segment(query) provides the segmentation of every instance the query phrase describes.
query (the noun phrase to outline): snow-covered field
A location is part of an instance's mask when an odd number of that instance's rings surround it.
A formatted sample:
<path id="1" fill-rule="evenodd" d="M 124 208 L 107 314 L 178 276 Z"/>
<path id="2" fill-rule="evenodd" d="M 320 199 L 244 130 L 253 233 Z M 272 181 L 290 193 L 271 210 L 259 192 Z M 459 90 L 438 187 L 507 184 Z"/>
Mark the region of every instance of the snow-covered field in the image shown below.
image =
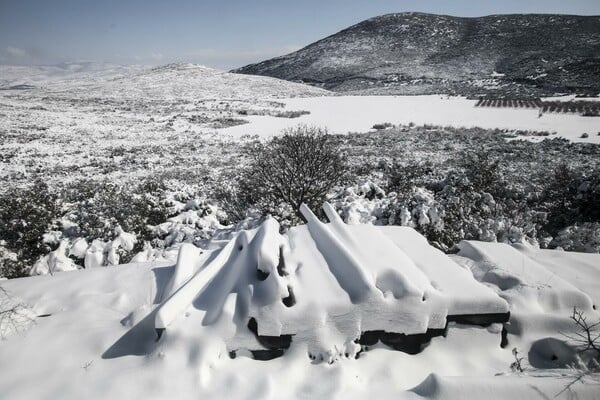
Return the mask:
<path id="1" fill-rule="evenodd" d="M 177 262 L 150 262 L 11 280 L 2 284 L 10 294 L 27 306 L 33 321 L 21 324 L 21 333 L 9 335 L 0 344 L 0 390 L 6 399 L 195 398 L 277 399 L 286 398 L 349 398 L 416 399 L 597 398 L 600 386 L 597 375 L 587 374 L 568 336 L 578 332 L 570 318 L 574 305 L 594 322 L 600 317 L 595 307 L 600 291 L 600 256 L 478 242 L 461 242 L 459 254 L 450 257 L 429 246 L 423 238 L 410 228 L 343 224 L 330 212 L 333 222 L 325 225 L 309 216 L 309 223 L 279 236 L 276 221 L 268 220 L 258 229 L 241 233 L 227 245 L 213 243 L 217 250 L 200 250 L 190 245 L 182 246 Z M 379 325 L 390 332 L 423 333 L 429 328 L 442 328 L 418 354 L 392 349 L 405 343 L 397 337 L 380 337 L 387 345 L 365 335 Z M 492 316 L 481 326 L 462 321 L 450 322 L 450 315 Z M 523 361 L 524 372 L 510 371 L 515 347 Z M 254 360 L 251 351 L 263 350 L 262 357 L 271 358 L 270 349 L 283 349 L 269 361 Z M 569 273 L 557 269 L 563 260 L 568 262 Z M 281 304 L 293 288 L 294 302 Z M 510 320 L 503 324 L 500 320 L 510 310 Z M 292 333 L 286 340 L 275 337 Z M 159 340 L 155 328 L 162 330 Z"/>
<path id="2" fill-rule="evenodd" d="M 332 133 L 368 132 L 377 123 L 481 127 L 505 132 L 484 131 L 502 143 L 514 131 L 548 131 L 572 141 L 600 144 L 600 118 L 560 114 L 538 115 L 538 110 L 475 108 L 475 100 L 442 96 L 336 96 L 320 89 L 270 78 L 230 74 L 187 63 L 155 68 L 82 65 L 37 68 L 0 67 L 0 176 L 6 183 L 0 193 L 38 179 L 61 190 L 70 182 L 94 179 L 126 184 L 147 178 L 178 181 L 191 195 L 172 202 L 179 214 L 156 226 L 169 237 L 169 249 L 145 249 L 129 265 L 84 269 L 0 282 L 0 311 L 15 310 L 0 315 L 0 399 L 202 398 L 229 399 L 348 398 L 416 399 L 599 398 L 600 384 L 590 353 L 577 355 L 578 345 L 570 338 L 581 332 L 570 317 L 575 306 L 592 322 L 599 320 L 600 255 L 547 250 L 527 245 L 462 241 L 455 255 L 441 253 L 410 227 L 344 224 L 332 208 L 324 209 L 331 223 L 321 223 L 306 209 L 307 223 L 281 234 L 276 220 L 268 219 L 258 228 L 242 231 L 220 225 L 215 206 L 197 200 L 203 186 L 225 184 L 218 179 L 242 164 L 241 147 L 256 138 L 267 138 L 299 123 L 327 127 Z M 401 127 L 371 140 L 368 134 L 343 144 L 359 155 L 354 162 L 376 163 L 403 154 L 393 136 L 398 132 L 413 153 L 407 158 L 421 160 L 471 148 L 446 140 L 453 130 Z M 595 151 L 560 140 L 572 149 L 553 158 L 567 157 L 584 148 L 583 165 L 588 166 Z M 377 201 L 365 200 L 364 207 L 352 212 L 373 221 Z M 94 253 L 104 261 L 104 250 L 82 240 L 81 257 Z M 63 249 L 45 257 L 77 268 Z M 524 356 L 522 372 L 510 367 L 516 358 Z M 419 142 L 420 135 L 437 141 L 435 145 Z M 544 136 L 519 136 L 536 142 Z M 512 160 L 511 168 L 529 168 Z M 94 184 L 74 186 L 93 191 Z"/>
<path id="3" fill-rule="evenodd" d="M 557 137 L 564 137 L 572 141 L 579 141 L 591 143 L 600 143 L 600 118 L 560 114 L 545 114 L 540 117 L 537 109 L 485 108 L 474 107 L 477 101 L 459 97 L 451 97 L 435 95 L 427 96 L 351 96 L 304 98 L 287 99 L 284 102 L 288 108 L 306 110 L 311 112 L 293 121 L 255 116 L 250 118 L 250 126 L 239 126 L 223 129 L 224 133 L 238 136 L 249 133 L 264 136 L 273 135 L 299 122 L 311 125 L 326 126 L 334 133 L 361 132 L 368 131 L 374 124 L 386 122 L 405 125 L 411 123 L 421 125 L 425 124 L 460 127 L 479 127 L 489 129 L 499 129 L 555 132 Z M 588 133 L 589 138 L 585 139 L 580 137 L 584 133 Z"/>

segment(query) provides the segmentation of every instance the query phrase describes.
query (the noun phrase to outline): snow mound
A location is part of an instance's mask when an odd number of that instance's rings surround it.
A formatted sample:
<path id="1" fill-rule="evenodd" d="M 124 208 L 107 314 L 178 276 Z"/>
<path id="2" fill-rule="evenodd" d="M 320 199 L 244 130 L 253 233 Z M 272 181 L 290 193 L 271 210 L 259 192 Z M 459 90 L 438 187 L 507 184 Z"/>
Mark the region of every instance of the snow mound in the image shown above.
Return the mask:
<path id="1" fill-rule="evenodd" d="M 183 245 L 173 275 L 167 286 L 166 296 L 156 313 L 154 326 L 160 334 L 173 328 L 182 329 L 182 320 L 194 313 L 202 326 L 220 326 L 229 351 L 284 350 L 293 342 L 307 346 L 310 355 L 331 362 L 342 356 L 355 356 L 360 349 L 357 343 L 379 338 L 402 348 L 400 341 L 411 335 L 421 335 L 444 331 L 448 321 L 459 316 L 489 316 L 488 323 L 508 320 L 508 304 L 489 288 L 476 281 L 468 270 L 462 268 L 441 252 L 428 245 L 425 239 L 411 228 L 377 227 L 371 225 L 347 226 L 327 202 L 323 208 L 331 223 L 322 223 L 305 205 L 300 209 L 308 222 L 282 235 L 277 221 L 269 217 L 256 229 L 241 232 L 214 257 L 206 258 L 192 245 Z"/>
<path id="2" fill-rule="evenodd" d="M 470 258 L 474 263 L 471 269 L 476 278 L 498 288 L 504 298 L 520 311 L 538 313 L 563 311 L 567 313 L 575 307 L 583 311 L 591 311 L 593 307 L 593 302 L 589 295 L 554 273 L 534 259 L 509 244 L 489 244 L 485 242 L 463 241 L 459 245 L 460 251 L 457 255 Z"/>
<path id="3" fill-rule="evenodd" d="M 419 399 L 477 399 L 498 400 L 512 399 L 546 399 L 550 398 L 563 399 L 579 398 L 584 399 L 593 399 L 597 397 L 597 381 L 589 377 L 584 377 L 582 383 L 576 387 L 577 391 L 572 390 L 571 385 L 579 378 L 573 373 L 569 375 L 546 376 L 544 380 L 542 377 L 528 376 L 468 377 L 443 377 L 436 374 L 432 374 L 410 392 L 417 394 Z"/>

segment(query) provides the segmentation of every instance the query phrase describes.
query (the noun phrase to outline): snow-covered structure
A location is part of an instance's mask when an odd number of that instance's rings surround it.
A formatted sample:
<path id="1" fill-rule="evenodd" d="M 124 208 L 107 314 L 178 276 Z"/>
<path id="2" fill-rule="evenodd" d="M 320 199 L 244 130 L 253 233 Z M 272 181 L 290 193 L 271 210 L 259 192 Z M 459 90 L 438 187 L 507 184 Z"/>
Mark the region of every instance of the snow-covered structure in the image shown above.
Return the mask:
<path id="1" fill-rule="evenodd" d="M 142 259 L 116 268 L 91 268 L 1 281 L 0 311 L 19 307 L 19 313 L 0 320 L 0 392 L 3 398 L 22 400 L 47 398 L 76 399 L 132 398 L 231 399 L 360 399 L 375 396 L 380 399 L 417 398 L 421 399 L 598 398 L 598 374 L 581 375 L 592 355 L 581 355 L 577 343 L 567 339 L 581 333 L 570 318 L 575 307 L 593 323 L 600 319 L 600 255 L 540 249 L 529 245 L 462 241 L 457 254 L 443 255 L 411 228 L 343 224 L 329 206 L 324 207 L 331 223 L 321 223 L 305 208 L 308 223 L 280 234 L 277 222 L 269 218 L 256 229 L 239 232 L 229 241 L 218 235 L 201 249 L 190 244 L 181 245 L 177 261 L 175 257 Z M 524 373 L 510 372 L 514 348 L 523 358 Z M 77 247 L 82 255 L 90 245 L 83 242 Z M 157 342 L 155 328 L 163 333 Z M 258 361 L 284 355 L 268 362 Z"/>
<path id="2" fill-rule="evenodd" d="M 429 244 L 421 235 L 411 228 L 367 225 L 346 225 L 327 202 L 323 208 L 330 223 L 323 223 L 304 205 L 301 210 L 308 222 L 304 225 L 292 228 L 284 235 L 280 234 L 279 224 L 272 218 L 267 218 L 257 229 L 241 232 L 214 257 L 207 261 L 193 245 L 182 245 L 173 275 L 166 287 L 162 303 L 155 314 L 155 327 L 160 335 L 195 310 L 200 312 L 203 326 L 218 325 L 223 314 L 230 316 L 235 328 L 224 334 L 228 349 L 232 354 L 242 349 L 253 351 L 255 357 L 270 357 L 282 354 L 292 341 L 306 343 L 309 354 L 331 361 L 340 356 L 354 356 L 361 350 L 360 344 L 373 344 L 379 340 L 394 348 L 411 353 L 419 352 L 432 337 L 445 334 L 448 321 L 481 324 L 508 321 L 509 305 L 492 290 L 474 279 L 472 273 Z"/>

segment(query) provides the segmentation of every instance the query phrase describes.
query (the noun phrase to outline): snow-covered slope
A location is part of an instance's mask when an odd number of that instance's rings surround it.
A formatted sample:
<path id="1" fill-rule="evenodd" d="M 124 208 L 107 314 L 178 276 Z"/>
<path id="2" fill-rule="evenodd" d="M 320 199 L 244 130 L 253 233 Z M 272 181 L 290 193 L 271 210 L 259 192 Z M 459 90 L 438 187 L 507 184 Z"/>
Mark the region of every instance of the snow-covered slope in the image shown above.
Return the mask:
<path id="1" fill-rule="evenodd" d="M 170 174 L 170 170 L 178 169 L 172 176 L 181 175 L 181 169 L 207 162 L 214 168 L 215 160 L 220 163 L 233 154 L 223 152 L 221 137 L 214 132 L 223 127 L 246 124 L 249 116 L 268 115 L 276 119 L 294 119 L 303 112 L 287 108 L 279 99 L 300 96 L 321 96 L 330 92 L 313 87 L 266 77 L 256 77 L 227 73 L 192 64 L 172 64 L 155 68 L 105 68 L 93 65 L 80 71 L 54 67 L 0 67 L 0 94 L 0 178 L 32 182 L 31 174 L 43 171 L 29 167 L 34 164 L 43 166 L 44 180 L 68 180 L 101 176 L 108 178 L 108 174 L 130 177 L 138 173 L 130 171 L 132 166 L 144 175 Z M 126 162 L 112 169 L 115 153 L 122 158 L 135 158 L 136 162 Z"/>
<path id="2" fill-rule="evenodd" d="M 194 64 L 171 64 L 143 71 L 128 76 L 111 79 L 103 85 L 91 88 L 107 95 L 124 98 L 138 98 L 142 96 L 163 99 L 213 99 L 217 100 L 238 99 L 256 99 L 294 97 L 306 97 L 321 96 L 329 93 L 328 91 L 301 84 L 289 82 L 273 78 L 234 74 Z"/>
<path id="3" fill-rule="evenodd" d="M 600 318 L 593 301 L 600 286 L 598 279 L 600 257 L 481 242 L 462 242 L 460 254 L 450 258 L 429 246 L 421 236 L 409 228 L 342 224 L 327 208 L 330 224 L 319 222 L 305 209 L 309 222 L 280 236 L 276 221 L 268 220 L 256 230 L 241 232 L 221 249 L 209 250 L 183 244 L 177 260 L 60 273 L 1 282 L 14 300 L 26 304 L 36 317 L 33 324 L 0 342 L 0 393 L 7 399 L 194 398 L 319 398 L 446 399 L 479 398 L 594 398 L 597 394 L 597 375 L 581 376 L 566 367 L 577 362 L 574 348 L 563 335 L 576 332 L 568 317 L 574 305 L 592 320 Z M 437 317 L 495 314 L 511 311 L 508 323 L 448 317 L 448 326 L 439 335 L 399 335 L 400 331 L 422 332 L 441 321 Z M 523 374 L 510 373 L 509 364 L 515 360 L 510 350 L 516 347 L 525 358 Z M 563 260 L 572 277 L 560 276 L 551 270 Z M 431 343 L 413 353 L 405 345 L 410 341 Z M 392 328 L 394 330 L 361 332 L 366 329 Z M 579 280 L 588 281 L 584 286 L 574 285 Z M 156 328 L 162 333 L 157 341 Z"/>
<path id="4" fill-rule="evenodd" d="M 239 73 L 270 76 L 307 83 L 341 92 L 357 92 L 373 94 L 422 94 L 441 93 L 468 94 L 489 92 L 516 95 L 589 92 L 598 93 L 600 18 L 596 16 L 533 14 L 494 15 L 471 18 L 408 12 L 373 17 L 320 40 L 292 53 L 238 69 Z"/>

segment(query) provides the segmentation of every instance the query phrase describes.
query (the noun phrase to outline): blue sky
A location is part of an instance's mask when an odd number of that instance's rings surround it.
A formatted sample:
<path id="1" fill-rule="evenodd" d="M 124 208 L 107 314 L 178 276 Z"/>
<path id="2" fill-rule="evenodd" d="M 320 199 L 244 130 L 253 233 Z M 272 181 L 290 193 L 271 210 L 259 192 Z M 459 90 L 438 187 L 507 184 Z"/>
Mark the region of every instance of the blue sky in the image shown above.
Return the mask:
<path id="1" fill-rule="evenodd" d="M 0 0 L 0 64 L 51 64 L 74 61 L 93 61 L 126 64 L 162 64 L 181 61 L 198 63 L 222 69 L 229 69 L 288 53 L 367 18 L 391 12 L 418 11 L 461 16 L 476 16 L 504 13 L 564 13 L 586 15 L 600 15 L 600 0 L 510 0 L 500 1 L 484 0 L 474 1 L 332 0 L 289 1 L 285 0 L 223 0 L 203 1 L 179 0 L 169 1 L 139 0 Z"/>

